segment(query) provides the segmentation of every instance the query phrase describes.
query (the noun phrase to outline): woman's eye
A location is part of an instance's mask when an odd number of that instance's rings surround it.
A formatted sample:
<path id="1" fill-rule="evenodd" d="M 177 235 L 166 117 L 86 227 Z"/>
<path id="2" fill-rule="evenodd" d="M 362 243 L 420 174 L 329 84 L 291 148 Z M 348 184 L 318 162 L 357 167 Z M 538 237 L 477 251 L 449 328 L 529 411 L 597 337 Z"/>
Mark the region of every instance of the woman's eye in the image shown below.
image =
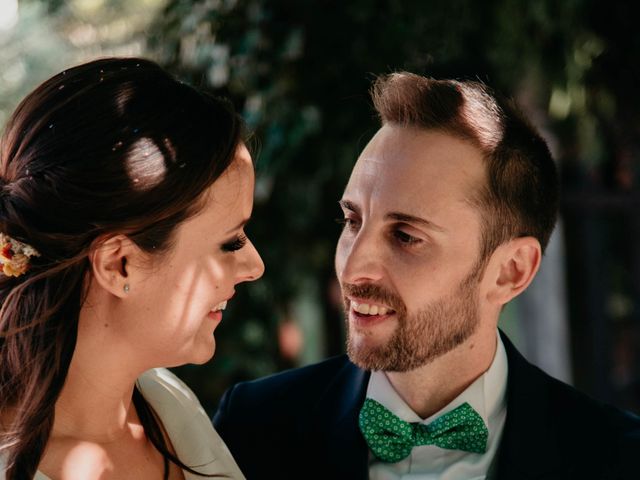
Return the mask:
<path id="1" fill-rule="evenodd" d="M 245 246 L 247 241 L 247 237 L 243 234 L 230 241 L 223 244 L 221 249 L 226 252 L 233 252 L 239 250 Z"/>
<path id="2" fill-rule="evenodd" d="M 412 245 L 421 242 L 422 240 L 407 233 L 401 230 L 395 230 L 394 235 L 398 242 L 404 245 Z"/>

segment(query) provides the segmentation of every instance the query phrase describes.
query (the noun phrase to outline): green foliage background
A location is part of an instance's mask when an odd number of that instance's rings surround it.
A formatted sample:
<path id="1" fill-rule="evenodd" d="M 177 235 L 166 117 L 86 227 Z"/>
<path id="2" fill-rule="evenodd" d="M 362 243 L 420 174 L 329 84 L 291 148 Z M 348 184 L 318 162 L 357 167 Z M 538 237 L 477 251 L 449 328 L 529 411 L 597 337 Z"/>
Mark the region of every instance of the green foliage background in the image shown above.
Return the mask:
<path id="1" fill-rule="evenodd" d="M 336 205 L 358 152 L 378 126 L 366 93 L 375 74 L 404 69 L 436 77 L 479 78 L 506 95 L 515 96 L 543 129 L 556 131 L 557 153 L 567 187 L 623 190 L 622 176 L 637 183 L 637 166 L 617 158 L 626 133 L 637 148 L 637 113 L 628 111 L 638 96 L 631 82 L 639 76 L 633 60 L 640 47 L 630 21 L 630 5 L 579 0 L 530 2 L 513 0 L 469 1 L 316 1 L 250 0 L 206 2 L 171 0 L 156 24 L 152 49 L 164 63 L 190 81 L 234 98 L 258 140 L 258 194 L 252 232 L 268 267 L 263 281 L 244 289 L 244 297 L 229 315 L 231 321 L 220 331 L 220 349 L 213 364 L 212 385 L 224 384 L 241 377 L 252 377 L 278 368 L 275 330 L 290 303 L 312 285 L 323 308 L 322 318 L 335 319 L 325 294 L 332 275 L 332 255 L 338 231 L 332 221 L 339 214 Z M 246 335 L 247 327 L 260 324 L 261 335 Z M 624 112 L 635 119 L 634 127 L 623 120 Z M 212 386 L 211 399 L 219 393 Z"/>
<path id="2" fill-rule="evenodd" d="M 481 2 L 466 0 L 324 0 L 203 0 L 113 1 L 85 0 L 48 2 L 23 0 L 23 11 L 46 7 L 46 20 L 53 23 L 62 44 L 82 24 L 95 29 L 94 41 L 80 45 L 81 56 L 62 55 L 62 62 L 104 54 L 141 54 L 156 59 L 186 81 L 232 99 L 253 133 L 252 145 L 257 162 L 256 207 L 248 230 L 267 264 L 263 280 L 241 287 L 217 333 L 218 348 L 214 361 L 205 367 L 180 367 L 179 372 L 195 389 L 207 409 L 213 409 L 224 389 L 236 381 L 266 374 L 297 363 L 341 351 L 342 334 L 340 315 L 332 301 L 333 253 L 339 229 L 334 220 L 339 214 L 337 203 L 359 151 L 378 127 L 366 93 L 376 74 L 405 69 L 430 76 L 481 79 L 503 94 L 515 97 L 538 125 L 551 134 L 567 202 L 582 192 L 637 193 L 640 116 L 638 92 L 640 40 L 633 22 L 633 2 L 584 0 L 489 0 Z M 278 344 L 278 327 L 284 322 L 300 322 L 304 311 L 317 320 L 305 337 L 306 345 L 316 345 L 315 354 L 303 358 L 284 358 Z M 584 311 L 579 283 L 571 292 L 572 326 L 582 328 L 576 319 Z M 99 25 L 129 18 L 127 35 L 111 35 Z M 619 293 L 630 296 L 632 317 L 639 311 L 627 278 Z M 582 240 L 568 222 L 569 264 L 579 263 L 571 254 L 571 242 Z M 9 100 L 0 96 L 0 107 L 6 111 L 19 93 L 16 89 Z M 569 274 L 570 280 L 583 274 L 578 265 Z M 48 55 L 40 55 L 50 63 L 57 63 Z"/>

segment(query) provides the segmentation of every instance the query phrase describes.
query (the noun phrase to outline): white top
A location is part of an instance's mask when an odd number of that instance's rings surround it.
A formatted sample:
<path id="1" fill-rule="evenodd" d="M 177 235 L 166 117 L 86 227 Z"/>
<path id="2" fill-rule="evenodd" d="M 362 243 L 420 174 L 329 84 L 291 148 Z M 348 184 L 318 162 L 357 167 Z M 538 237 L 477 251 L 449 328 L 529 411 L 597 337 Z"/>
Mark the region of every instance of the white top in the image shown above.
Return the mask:
<path id="1" fill-rule="evenodd" d="M 214 429 L 208 416 L 192 391 L 170 371 L 160 368 L 147 371 L 139 377 L 138 382 L 140 390 L 144 397 L 157 413 L 179 459 L 188 466 L 201 466 L 193 469 L 208 474 L 223 474 L 228 478 L 239 480 L 245 479 L 224 442 Z M 185 480 L 201 480 L 205 478 L 183 471 Z M 39 471 L 35 475 L 34 480 L 51 480 Z M 4 463 L 0 457 L 0 480 L 4 480 Z"/>
<path id="2" fill-rule="evenodd" d="M 427 419 L 420 418 L 404 401 L 394 389 L 384 372 L 376 371 L 371 373 L 366 396 L 377 401 L 403 420 L 412 423 L 428 424 L 440 416 L 467 402 L 482 417 L 489 431 L 487 449 L 484 454 L 479 454 L 455 450 L 448 450 L 432 445 L 414 447 L 409 456 L 397 463 L 386 463 L 380 461 L 370 453 L 369 471 L 371 480 L 482 480 L 486 478 L 497 452 L 506 417 L 506 392 L 508 365 L 504 346 L 498 334 L 497 350 L 490 368 L 449 404 Z"/>

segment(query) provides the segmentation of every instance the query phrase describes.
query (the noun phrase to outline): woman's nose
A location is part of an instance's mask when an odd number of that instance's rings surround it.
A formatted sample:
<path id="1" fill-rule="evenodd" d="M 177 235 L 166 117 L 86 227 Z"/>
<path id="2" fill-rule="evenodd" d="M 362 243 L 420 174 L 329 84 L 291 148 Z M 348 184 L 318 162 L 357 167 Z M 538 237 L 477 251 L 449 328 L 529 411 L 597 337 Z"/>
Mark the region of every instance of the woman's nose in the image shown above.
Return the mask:
<path id="1" fill-rule="evenodd" d="M 252 242 L 249 239 L 242 251 L 244 255 L 238 277 L 238 282 L 251 281 L 257 280 L 263 275 L 265 267 L 263 262 L 258 252 Z"/>

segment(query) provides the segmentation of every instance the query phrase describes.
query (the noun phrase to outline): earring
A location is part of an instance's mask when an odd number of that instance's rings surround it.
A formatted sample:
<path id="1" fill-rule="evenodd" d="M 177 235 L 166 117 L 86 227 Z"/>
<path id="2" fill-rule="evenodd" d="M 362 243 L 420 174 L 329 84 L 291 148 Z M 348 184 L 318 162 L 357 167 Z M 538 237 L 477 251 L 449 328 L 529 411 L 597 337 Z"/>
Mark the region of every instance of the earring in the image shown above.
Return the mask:
<path id="1" fill-rule="evenodd" d="M 125 283 L 123 289 L 125 293 L 129 293 L 130 289 L 130 285 L 127 283 Z"/>

